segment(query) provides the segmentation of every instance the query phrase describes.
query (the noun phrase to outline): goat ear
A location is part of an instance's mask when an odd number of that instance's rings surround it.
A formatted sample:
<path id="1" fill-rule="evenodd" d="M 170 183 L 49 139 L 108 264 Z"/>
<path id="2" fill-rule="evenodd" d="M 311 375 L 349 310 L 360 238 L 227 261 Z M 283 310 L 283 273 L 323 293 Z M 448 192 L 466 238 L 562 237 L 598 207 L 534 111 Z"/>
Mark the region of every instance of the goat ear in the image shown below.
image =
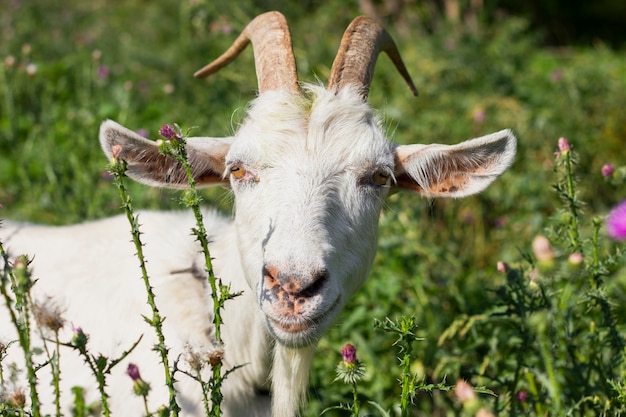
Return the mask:
<path id="1" fill-rule="evenodd" d="M 469 140 L 456 145 L 442 145 L 438 144 L 424 145 L 398 145 L 395 149 L 395 172 L 396 186 L 402 189 L 413 191 L 428 197 L 462 197 L 477 193 L 483 190 L 512 164 L 516 150 L 516 139 L 510 130 L 504 130 L 499 132 L 478 138 Z"/>
<path id="2" fill-rule="evenodd" d="M 102 148 L 110 160 L 112 156 L 112 147 L 117 144 L 122 148 L 119 157 L 127 162 L 127 175 L 132 178 L 142 183 L 152 186 L 182 189 L 188 188 L 187 176 L 182 165 L 172 158 L 161 154 L 155 141 L 149 140 L 111 120 L 107 120 L 101 124 L 99 135 Z M 225 166 L 224 160 L 232 142 L 233 138 L 207 138 L 193 137 L 187 139 L 187 153 L 194 178 L 199 187 L 217 184 L 227 184 L 223 177 Z"/>

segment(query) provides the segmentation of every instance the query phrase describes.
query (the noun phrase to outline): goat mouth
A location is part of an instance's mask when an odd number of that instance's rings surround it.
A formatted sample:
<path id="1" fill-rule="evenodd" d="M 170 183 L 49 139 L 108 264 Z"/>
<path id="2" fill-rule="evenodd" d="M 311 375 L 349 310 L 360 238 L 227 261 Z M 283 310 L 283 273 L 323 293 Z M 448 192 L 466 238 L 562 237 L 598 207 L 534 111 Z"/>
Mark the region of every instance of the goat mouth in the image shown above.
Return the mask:
<path id="1" fill-rule="evenodd" d="M 319 327 L 324 325 L 333 314 L 333 312 L 338 308 L 340 296 L 331 305 L 329 308 L 322 313 L 312 318 L 287 319 L 275 318 L 266 315 L 269 326 L 275 334 L 277 330 L 285 333 L 291 336 L 301 336 L 306 337 L 312 333 L 315 333 L 319 331 Z"/>

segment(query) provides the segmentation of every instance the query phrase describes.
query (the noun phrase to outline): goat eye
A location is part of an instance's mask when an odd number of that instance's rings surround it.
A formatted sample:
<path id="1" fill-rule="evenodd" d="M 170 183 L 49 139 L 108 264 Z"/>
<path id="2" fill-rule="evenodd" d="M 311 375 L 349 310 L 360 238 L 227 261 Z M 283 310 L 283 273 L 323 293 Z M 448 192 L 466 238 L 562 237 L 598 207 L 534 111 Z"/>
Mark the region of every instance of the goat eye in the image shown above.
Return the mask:
<path id="1" fill-rule="evenodd" d="M 238 165 L 235 165 L 230 168 L 230 172 L 232 176 L 236 179 L 242 179 L 246 175 L 246 171 L 242 166 Z"/>
<path id="2" fill-rule="evenodd" d="M 390 178 L 390 174 L 387 172 L 383 170 L 378 170 L 373 173 L 372 178 L 372 182 L 376 185 L 383 186 L 387 184 Z"/>

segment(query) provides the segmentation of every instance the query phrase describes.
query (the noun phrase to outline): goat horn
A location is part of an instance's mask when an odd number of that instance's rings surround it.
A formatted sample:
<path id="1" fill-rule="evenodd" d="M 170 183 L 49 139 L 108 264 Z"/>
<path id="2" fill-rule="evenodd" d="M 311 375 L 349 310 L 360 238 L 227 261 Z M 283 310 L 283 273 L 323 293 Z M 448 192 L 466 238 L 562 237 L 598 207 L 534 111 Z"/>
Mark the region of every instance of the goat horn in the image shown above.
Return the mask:
<path id="1" fill-rule="evenodd" d="M 333 63 L 328 86 L 329 90 L 335 89 L 339 91 L 347 85 L 352 84 L 360 88 L 364 100 L 367 99 L 377 57 L 381 51 L 386 52 L 408 85 L 414 95 L 418 93 L 405 66 L 395 43 L 389 34 L 382 26 L 372 19 L 364 16 L 360 16 L 354 19 L 345 31 L 336 57 Z"/>
<path id="2" fill-rule="evenodd" d="M 286 90 L 295 94 L 300 91 L 298 85 L 295 58 L 293 52 L 291 38 L 285 17 L 277 11 L 263 13 L 252 20 L 234 42 L 229 49 L 211 63 L 197 71 L 194 75 L 199 78 L 205 77 L 215 73 L 233 61 L 245 48 L 248 44 L 252 42 L 255 59 L 255 64 L 259 88 L 259 92 L 271 90 Z"/>

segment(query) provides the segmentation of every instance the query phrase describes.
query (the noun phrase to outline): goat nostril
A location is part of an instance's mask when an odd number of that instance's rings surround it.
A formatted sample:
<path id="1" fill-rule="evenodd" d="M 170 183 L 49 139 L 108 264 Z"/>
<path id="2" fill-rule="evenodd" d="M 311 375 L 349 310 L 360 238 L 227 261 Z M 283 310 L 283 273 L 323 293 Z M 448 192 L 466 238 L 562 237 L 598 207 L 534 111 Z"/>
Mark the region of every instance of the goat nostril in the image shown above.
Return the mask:
<path id="1" fill-rule="evenodd" d="M 323 270 L 316 273 L 312 275 L 312 283 L 306 288 L 301 291 L 299 295 L 305 299 L 317 295 L 321 291 L 328 279 L 329 275 L 327 270 Z"/>
<path id="2" fill-rule="evenodd" d="M 271 285 L 275 285 L 277 282 L 277 272 L 276 268 L 269 266 L 263 268 L 263 275 L 267 283 Z"/>

